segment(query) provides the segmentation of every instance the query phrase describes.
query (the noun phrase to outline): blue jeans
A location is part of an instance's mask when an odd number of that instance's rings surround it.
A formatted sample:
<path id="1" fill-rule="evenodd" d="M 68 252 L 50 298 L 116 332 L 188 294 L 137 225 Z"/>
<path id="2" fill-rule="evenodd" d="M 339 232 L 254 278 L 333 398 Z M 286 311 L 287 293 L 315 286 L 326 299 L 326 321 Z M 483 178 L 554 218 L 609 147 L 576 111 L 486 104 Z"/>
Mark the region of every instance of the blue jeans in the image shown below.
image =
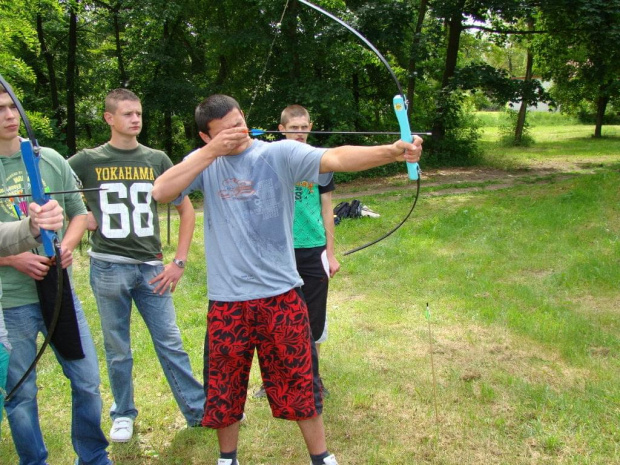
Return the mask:
<path id="1" fill-rule="evenodd" d="M 8 369 L 9 357 L 9 352 L 7 348 L 0 342 L 0 439 L 1 437 L 3 412 L 4 410 L 4 399 L 7 393 L 5 389 L 6 387 L 6 378 Z M 0 318 L 2 318 L 2 314 L 0 311 Z"/>
<path id="2" fill-rule="evenodd" d="M 134 391 L 132 377 L 133 359 L 130 344 L 130 321 L 133 299 L 151 335 L 155 350 L 171 390 L 182 413 L 190 426 L 200 425 L 203 416 L 205 397 L 203 386 L 193 377 L 189 358 L 183 347 L 179 328 L 176 323 L 176 316 L 171 294 L 167 290 L 162 296 L 153 292 L 155 286 L 148 283 L 163 270 L 163 266 L 155 266 L 144 264 L 118 264 L 91 258 L 90 281 L 97 303 L 103 334 L 109 378 L 114 401 L 110 411 L 111 418 L 126 417 L 135 418 L 138 412 L 134 402 Z"/>
<path id="3" fill-rule="evenodd" d="M 101 429 L 101 414 L 102 404 L 99 388 L 100 380 L 97 356 L 87 322 L 78 298 L 74 297 L 75 309 L 85 358 L 78 360 L 66 360 L 56 352 L 56 357 L 62 368 L 65 377 L 70 380 L 72 395 L 72 420 L 71 435 L 73 447 L 79 459 L 80 464 L 106 465 L 111 463 L 106 450 L 108 442 Z M 38 417 L 36 370 L 33 370 L 11 400 L 5 403 L 7 415 L 15 446 L 20 459 L 20 465 L 42 465 L 46 463 L 48 453 L 43 440 Z M 4 317 L 12 349 L 10 357 L 7 384 L 8 393 L 18 381 L 35 358 L 37 352 L 36 339 L 39 332 L 47 334 L 39 303 L 4 309 Z"/>

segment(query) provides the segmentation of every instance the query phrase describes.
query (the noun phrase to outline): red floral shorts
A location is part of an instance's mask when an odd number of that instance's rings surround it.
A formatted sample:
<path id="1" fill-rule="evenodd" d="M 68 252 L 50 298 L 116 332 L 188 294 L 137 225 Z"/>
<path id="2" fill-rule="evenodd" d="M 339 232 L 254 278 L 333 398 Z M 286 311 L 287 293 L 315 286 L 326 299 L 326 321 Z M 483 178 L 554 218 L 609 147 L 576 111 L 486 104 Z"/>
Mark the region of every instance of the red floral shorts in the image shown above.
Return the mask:
<path id="1" fill-rule="evenodd" d="M 206 406 L 202 426 L 214 428 L 226 427 L 241 419 L 246 399 L 249 376 L 255 348 L 258 355 L 263 382 L 274 417 L 291 420 L 303 420 L 315 417 L 322 412 L 322 403 L 316 350 L 311 335 L 306 305 L 298 290 L 294 289 L 284 294 L 267 298 L 237 302 L 210 301 L 207 317 L 207 334 L 205 340 L 204 365 L 204 377 L 206 396 Z"/>

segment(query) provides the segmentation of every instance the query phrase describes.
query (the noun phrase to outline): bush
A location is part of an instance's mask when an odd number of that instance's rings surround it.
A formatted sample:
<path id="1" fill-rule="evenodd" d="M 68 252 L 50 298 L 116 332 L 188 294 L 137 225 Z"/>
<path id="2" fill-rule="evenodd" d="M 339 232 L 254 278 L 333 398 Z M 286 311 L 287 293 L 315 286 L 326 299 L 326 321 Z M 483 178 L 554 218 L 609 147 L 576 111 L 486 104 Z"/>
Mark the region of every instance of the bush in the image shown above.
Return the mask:
<path id="1" fill-rule="evenodd" d="M 515 140 L 515 132 L 518 116 L 518 111 L 506 108 L 504 122 L 499 127 L 499 132 L 500 136 L 499 141 L 500 146 L 508 147 L 517 146 L 527 147 L 532 145 L 534 141 L 533 137 L 529 134 L 530 125 L 527 116 L 524 125 L 523 132 L 519 141 Z"/>
<path id="2" fill-rule="evenodd" d="M 438 141 L 432 138 L 425 141 L 424 146 L 423 164 L 426 166 L 471 166 L 478 163 L 481 155 L 481 151 L 477 143 L 479 138 L 478 127 L 468 127 L 450 130 L 442 140 Z"/>
<path id="3" fill-rule="evenodd" d="M 443 139 L 428 138 L 424 145 L 424 164 L 428 166 L 468 166 L 476 164 L 479 160 L 481 153 L 477 143 L 480 137 L 479 130 L 480 124 L 474 113 L 475 109 L 467 100 L 463 93 L 453 92 L 444 96 L 442 104 L 442 115 L 445 132 Z"/>

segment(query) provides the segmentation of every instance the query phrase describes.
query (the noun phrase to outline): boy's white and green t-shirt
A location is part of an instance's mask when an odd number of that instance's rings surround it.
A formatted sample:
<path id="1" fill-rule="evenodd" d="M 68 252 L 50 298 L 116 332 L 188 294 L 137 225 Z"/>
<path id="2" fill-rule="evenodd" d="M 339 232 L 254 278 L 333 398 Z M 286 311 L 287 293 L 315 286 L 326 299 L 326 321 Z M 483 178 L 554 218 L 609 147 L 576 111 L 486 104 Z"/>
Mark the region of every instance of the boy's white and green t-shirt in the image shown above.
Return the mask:
<path id="1" fill-rule="evenodd" d="M 322 214 L 321 194 L 335 190 L 333 178 L 328 185 L 322 186 L 316 183 L 305 181 L 296 184 L 295 189 L 295 210 L 293 230 L 295 248 L 310 248 L 326 246 L 326 236 Z"/>
<path id="2" fill-rule="evenodd" d="M 155 178 L 174 165 L 164 152 L 141 145 L 131 150 L 121 150 L 107 143 L 94 149 L 86 149 L 79 152 L 68 161 L 85 188 L 100 188 L 101 190 L 84 192 L 88 207 L 93 213 L 99 227 L 91 236 L 91 255 L 102 260 L 131 263 L 160 263 L 163 257 L 161 244 L 157 204 L 151 194 Z"/>
<path id="3" fill-rule="evenodd" d="M 79 192 L 75 192 L 76 186 L 75 178 L 69 164 L 61 155 L 51 148 L 42 147 L 39 168 L 44 188 L 47 192 L 74 191 L 70 193 L 53 195 L 63 209 L 69 219 L 79 215 L 85 215 L 87 212 Z M 21 217 L 26 217 L 30 198 L 24 195 L 31 192 L 29 179 L 22 158 L 21 150 L 12 155 L 5 157 L 0 157 L 0 195 L 14 196 L 0 201 L 0 221 L 5 222 L 17 221 Z M 5 311 L 11 308 L 39 302 L 35 281 L 29 276 L 9 266 L 0 267 L 0 278 L 2 282 L 2 294 L 1 303 Z M 36 252 L 43 254 L 42 245 Z M 63 230 L 57 232 L 62 240 Z"/>

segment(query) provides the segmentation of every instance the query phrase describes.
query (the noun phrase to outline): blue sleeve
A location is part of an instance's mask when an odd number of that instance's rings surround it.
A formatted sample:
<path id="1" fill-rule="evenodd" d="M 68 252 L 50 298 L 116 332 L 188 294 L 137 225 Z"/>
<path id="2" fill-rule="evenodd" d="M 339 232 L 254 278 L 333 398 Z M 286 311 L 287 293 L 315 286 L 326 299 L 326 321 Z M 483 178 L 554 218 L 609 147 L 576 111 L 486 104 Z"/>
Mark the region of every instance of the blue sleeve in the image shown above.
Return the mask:
<path id="1" fill-rule="evenodd" d="M 333 173 L 325 173 L 321 175 L 319 175 L 319 194 L 322 194 L 330 192 L 335 191 L 335 184 L 333 180 Z M 329 175 L 330 178 L 328 182 L 323 184 L 321 183 L 323 175 Z"/>
<path id="2" fill-rule="evenodd" d="M 327 176 L 319 174 L 321 157 L 328 150 L 325 148 L 318 148 L 292 140 L 286 140 L 278 142 L 280 145 L 279 150 L 288 157 L 288 161 L 292 176 L 295 182 L 307 181 L 321 184 L 328 183 L 331 178 L 331 173 L 326 173 Z"/>
<path id="3" fill-rule="evenodd" d="M 178 206 L 183 202 L 184 197 L 196 191 L 200 191 L 204 193 L 204 189 L 203 188 L 204 184 L 203 182 L 204 172 L 201 172 L 192 182 L 192 183 L 181 192 L 177 198 L 172 201 L 172 205 Z M 185 156 L 184 160 L 192 156 L 195 151 L 193 151 Z"/>

